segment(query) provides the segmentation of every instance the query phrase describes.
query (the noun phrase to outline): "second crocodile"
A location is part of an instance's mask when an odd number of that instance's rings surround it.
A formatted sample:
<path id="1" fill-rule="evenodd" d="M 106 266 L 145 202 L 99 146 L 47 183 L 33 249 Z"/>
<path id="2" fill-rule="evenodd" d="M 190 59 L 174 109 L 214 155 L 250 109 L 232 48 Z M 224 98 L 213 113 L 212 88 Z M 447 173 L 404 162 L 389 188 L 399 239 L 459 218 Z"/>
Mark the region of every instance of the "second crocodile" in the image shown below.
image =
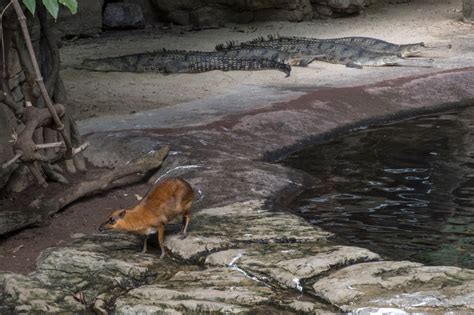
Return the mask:
<path id="1" fill-rule="evenodd" d="M 364 66 L 407 66 L 432 67 L 432 60 L 406 60 L 397 53 L 391 52 L 384 52 L 374 51 L 341 42 L 300 40 L 300 39 L 289 37 L 270 37 L 266 39 L 262 38 L 239 44 L 231 43 L 216 46 L 216 49 L 220 51 L 257 48 L 255 49 L 271 49 L 284 51 L 290 55 L 308 56 L 310 61 L 317 60 L 346 65 L 347 67 L 360 68 Z"/>
<path id="2" fill-rule="evenodd" d="M 285 62 L 287 56 L 278 51 L 265 50 L 267 55 L 262 57 L 255 53 L 251 54 L 240 53 L 208 52 L 173 50 L 162 50 L 155 52 L 142 53 L 113 57 L 94 59 L 88 59 L 84 60 L 79 68 L 95 71 L 110 72 L 137 72 L 142 73 L 147 72 L 168 74 L 179 73 L 197 73 L 216 70 L 228 71 L 237 70 L 245 71 L 260 70 L 276 70 L 284 72 L 289 77 L 292 67 Z"/>

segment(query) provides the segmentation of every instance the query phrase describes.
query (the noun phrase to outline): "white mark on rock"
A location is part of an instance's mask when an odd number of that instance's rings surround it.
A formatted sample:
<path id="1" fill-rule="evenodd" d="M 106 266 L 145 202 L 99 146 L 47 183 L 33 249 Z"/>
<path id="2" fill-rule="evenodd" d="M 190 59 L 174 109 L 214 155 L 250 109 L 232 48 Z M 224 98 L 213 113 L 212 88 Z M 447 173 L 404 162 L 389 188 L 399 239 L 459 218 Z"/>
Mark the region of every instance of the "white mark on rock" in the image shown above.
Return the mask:
<path id="1" fill-rule="evenodd" d="M 348 313 L 351 315 L 369 315 L 367 314 L 374 315 L 385 315 L 389 314 L 393 315 L 408 314 L 408 313 L 400 309 L 396 308 L 380 308 L 370 307 L 366 307 L 364 308 L 360 308 L 356 309 L 352 312 Z"/>
<path id="2" fill-rule="evenodd" d="M 292 181 L 288 179 L 286 179 L 287 182 L 294 185 L 301 186 L 303 185 L 301 183 L 297 183 Z"/>
<path id="3" fill-rule="evenodd" d="M 239 260 L 242 256 L 242 254 L 240 253 L 234 257 L 228 265 L 229 267 L 233 267 L 237 260 Z"/>
<path id="4" fill-rule="evenodd" d="M 198 189 L 197 192 L 199 196 L 196 202 L 200 202 L 204 197 L 204 195 L 201 189 Z"/>
<path id="5" fill-rule="evenodd" d="M 298 291 L 303 292 L 303 287 L 301 286 L 300 279 L 296 278 L 295 278 L 292 280 L 295 285 L 295 287 Z"/>
<path id="6" fill-rule="evenodd" d="M 204 166 L 198 165 L 181 165 L 183 166 L 178 166 L 169 170 L 160 176 L 155 180 L 155 184 L 156 183 L 162 179 L 164 177 L 175 171 L 185 169 L 203 168 L 205 168 Z"/>
<path id="7" fill-rule="evenodd" d="M 230 269 L 235 270 L 241 273 L 246 277 L 252 280 L 263 284 L 268 287 L 270 287 L 270 286 L 256 277 L 255 276 L 251 276 L 246 272 L 242 269 L 238 267 L 235 265 L 234 265 L 230 267 L 232 268 Z"/>
<path id="8" fill-rule="evenodd" d="M 247 272 L 240 268 L 236 265 L 234 264 L 242 257 L 242 253 L 239 253 L 234 257 L 228 265 L 232 270 L 235 270 L 241 273 L 246 277 L 252 280 L 263 284 L 268 287 L 270 287 L 270 286 L 256 277 L 254 276 L 250 276 Z"/>

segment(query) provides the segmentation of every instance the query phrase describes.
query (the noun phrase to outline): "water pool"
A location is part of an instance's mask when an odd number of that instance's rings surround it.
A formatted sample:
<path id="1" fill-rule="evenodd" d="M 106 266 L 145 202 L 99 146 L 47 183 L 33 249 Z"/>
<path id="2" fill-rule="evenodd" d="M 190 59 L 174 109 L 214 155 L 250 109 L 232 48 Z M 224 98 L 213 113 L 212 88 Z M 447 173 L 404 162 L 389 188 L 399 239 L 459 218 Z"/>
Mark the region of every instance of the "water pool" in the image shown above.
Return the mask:
<path id="1" fill-rule="evenodd" d="M 343 243 L 367 248 L 390 259 L 416 261 L 431 265 L 450 265 L 474 269 L 474 106 L 459 110 L 429 115 L 394 123 L 355 130 L 323 144 L 311 146 L 290 156 L 283 164 L 306 171 L 320 180 L 313 187 L 302 194 L 290 205 L 290 209 L 312 223 L 334 233 Z"/>

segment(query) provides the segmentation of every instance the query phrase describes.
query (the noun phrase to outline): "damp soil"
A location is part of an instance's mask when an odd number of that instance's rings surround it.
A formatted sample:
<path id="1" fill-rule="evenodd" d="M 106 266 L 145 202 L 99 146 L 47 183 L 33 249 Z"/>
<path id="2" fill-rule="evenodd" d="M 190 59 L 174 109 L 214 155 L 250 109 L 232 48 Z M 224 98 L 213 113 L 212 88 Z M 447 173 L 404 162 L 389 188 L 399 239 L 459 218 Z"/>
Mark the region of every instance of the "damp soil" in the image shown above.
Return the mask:
<path id="1" fill-rule="evenodd" d="M 326 143 L 309 147 L 290 156 L 283 164 L 303 170 L 321 179 L 321 181 L 298 197 L 289 208 L 313 224 L 336 234 L 340 241 L 351 246 L 365 247 L 392 260 L 409 260 L 431 265 L 451 265 L 470 269 L 474 267 L 474 106 L 461 110 L 429 115 L 395 123 L 356 130 L 348 134 L 339 136 Z"/>
<path id="2" fill-rule="evenodd" d="M 36 226 L 31 227 L 0 237 L 0 271 L 9 271 L 24 274 L 31 272 L 35 269 L 35 262 L 40 252 L 47 248 L 65 245 L 74 239 L 83 235 L 98 233 L 98 227 L 114 209 L 129 207 L 137 203 L 137 196 L 143 196 L 146 192 L 148 188 L 145 184 L 136 184 L 115 189 L 106 193 L 83 199 L 67 207 L 52 217 L 51 219 Z M 8 203 L 9 207 L 18 208 L 25 204 L 25 202 L 15 197 L 16 203 L 12 200 L 3 202 Z M 137 247 L 137 251 L 141 250 Z M 7 209 L 3 207 L 0 209 Z"/>

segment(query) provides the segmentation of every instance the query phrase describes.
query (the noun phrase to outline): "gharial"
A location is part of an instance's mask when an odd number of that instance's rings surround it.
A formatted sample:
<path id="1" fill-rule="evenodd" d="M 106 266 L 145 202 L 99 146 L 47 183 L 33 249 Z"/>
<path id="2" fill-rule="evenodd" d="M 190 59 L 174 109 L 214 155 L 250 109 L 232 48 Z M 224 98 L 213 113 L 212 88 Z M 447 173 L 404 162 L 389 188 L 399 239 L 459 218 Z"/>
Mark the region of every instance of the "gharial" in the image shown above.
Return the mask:
<path id="1" fill-rule="evenodd" d="M 168 50 L 164 49 L 158 51 L 95 59 L 85 59 L 82 63 L 79 68 L 95 71 L 110 72 L 114 71 L 121 72 L 147 72 L 168 74 L 179 73 L 197 73 L 216 70 L 228 71 L 237 70 L 243 71 L 260 70 L 276 70 L 284 72 L 289 77 L 291 70 L 291 66 L 285 62 L 287 58 L 286 54 L 280 51 L 264 49 L 256 49 L 246 50 L 239 52 L 209 52 L 174 50 Z"/>
<path id="2" fill-rule="evenodd" d="M 276 35 L 265 38 L 261 37 L 256 39 L 238 44 L 234 42 L 230 42 L 216 46 L 216 50 L 221 51 L 229 51 L 249 48 L 280 50 L 292 55 L 296 55 L 298 59 L 304 62 L 295 65 L 305 66 L 310 62 L 314 60 L 324 61 L 334 63 L 343 64 L 349 67 L 360 68 L 364 66 L 406 66 L 431 67 L 433 60 L 408 60 L 403 57 L 420 55 L 422 48 L 431 49 L 451 46 L 427 47 L 422 43 L 399 45 L 373 38 L 365 37 L 348 37 L 329 39 L 323 39 L 299 37 L 288 37 Z"/>
<path id="3" fill-rule="evenodd" d="M 423 42 L 404 44 L 397 44 L 375 38 L 355 36 L 350 37 L 330 38 L 325 39 L 293 36 L 283 36 L 276 34 L 278 35 L 269 35 L 267 38 L 261 37 L 243 43 L 239 45 L 232 41 L 225 45 L 217 45 L 222 49 L 239 46 L 241 47 L 261 47 L 260 42 L 276 42 L 284 44 L 323 43 L 321 42 L 344 44 L 372 51 L 374 52 L 396 54 L 402 57 L 420 56 L 424 51 L 445 48 L 449 49 L 452 47 L 450 44 L 434 46 L 428 46 Z"/>

